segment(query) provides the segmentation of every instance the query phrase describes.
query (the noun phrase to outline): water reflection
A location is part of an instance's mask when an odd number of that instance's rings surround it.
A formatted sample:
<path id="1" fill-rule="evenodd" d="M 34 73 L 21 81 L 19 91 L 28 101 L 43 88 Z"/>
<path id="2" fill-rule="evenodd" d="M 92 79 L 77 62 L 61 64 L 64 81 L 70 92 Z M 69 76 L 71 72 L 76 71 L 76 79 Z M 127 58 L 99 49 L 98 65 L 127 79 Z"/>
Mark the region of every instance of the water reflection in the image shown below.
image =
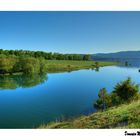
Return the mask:
<path id="1" fill-rule="evenodd" d="M 95 70 L 97 72 L 99 72 L 99 67 L 96 67 Z"/>
<path id="2" fill-rule="evenodd" d="M 15 89 L 20 87 L 25 88 L 31 87 L 44 83 L 48 78 L 46 74 L 41 74 L 43 75 L 16 75 L 4 76 L 0 76 L 0 89 Z"/>
<path id="3" fill-rule="evenodd" d="M 91 68 L 91 70 L 95 70 L 95 72 L 99 72 L 100 68 L 101 67 L 97 67 L 95 68 Z"/>

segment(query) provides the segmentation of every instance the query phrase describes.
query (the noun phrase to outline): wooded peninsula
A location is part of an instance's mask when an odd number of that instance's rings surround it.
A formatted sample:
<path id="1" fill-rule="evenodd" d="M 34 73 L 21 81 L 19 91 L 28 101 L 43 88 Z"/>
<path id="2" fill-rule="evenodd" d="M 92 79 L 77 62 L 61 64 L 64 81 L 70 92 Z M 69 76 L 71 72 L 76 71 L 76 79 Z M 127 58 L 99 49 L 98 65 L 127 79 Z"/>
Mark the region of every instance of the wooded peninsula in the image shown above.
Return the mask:
<path id="1" fill-rule="evenodd" d="M 0 74 L 2 75 L 7 74 L 5 75 L 14 74 L 39 74 L 47 72 L 51 72 L 68 71 L 86 68 L 97 68 L 101 66 L 112 65 L 115 63 L 113 62 L 95 62 L 91 59 L 91 55 L 87 54 L 67 54 L 55 53 L 39 51 L 18 50 L 6 50 L 0 49 Z"/>

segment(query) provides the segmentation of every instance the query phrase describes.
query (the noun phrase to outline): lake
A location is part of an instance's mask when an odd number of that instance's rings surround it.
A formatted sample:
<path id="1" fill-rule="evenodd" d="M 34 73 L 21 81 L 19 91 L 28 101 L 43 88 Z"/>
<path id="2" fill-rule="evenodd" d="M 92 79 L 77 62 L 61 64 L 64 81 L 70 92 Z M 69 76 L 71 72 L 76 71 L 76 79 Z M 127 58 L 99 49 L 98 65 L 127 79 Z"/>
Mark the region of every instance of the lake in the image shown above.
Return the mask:
<path id="1" fill-rule="evenodd" d="M 37 127 L 42 124 L 47 123 L 51 121 L 59 121 L 63 119 L 66 119 L 79 116 L 83 114 L 86 115 L 92 112 L 97 111 L 93 107 L 93 103 L 98 97 L 98 93 L 101 88 L 105 87 L 109 91 L 107 92 L 111 92 L 116 83 L 120 82 L 120 81 L 125 79 L 130 76 L 135 83 L 140 84 L 140 74 L 137 67 L 132 67 L 106 66 L 108 67 L 103 67 L 98 70 L 81 70 L 69 72 L 59 73 L 51 73 L 46 75 L 38 76 L 27 77 L 23 76 L 19 76 L 1 77 L 0 80 L 0 128 L 33 128 Z"/>

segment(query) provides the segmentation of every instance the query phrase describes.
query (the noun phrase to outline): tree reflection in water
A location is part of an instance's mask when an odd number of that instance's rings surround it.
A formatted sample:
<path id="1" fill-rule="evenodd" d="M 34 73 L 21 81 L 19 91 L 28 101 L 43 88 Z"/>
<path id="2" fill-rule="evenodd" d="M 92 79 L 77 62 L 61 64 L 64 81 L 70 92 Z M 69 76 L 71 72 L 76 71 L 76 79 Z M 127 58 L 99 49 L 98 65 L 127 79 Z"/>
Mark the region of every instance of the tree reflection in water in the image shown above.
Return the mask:
<path id="1" fill-rule="evenodd" d="M 20 87 L 25 88 L 32 87 L 43 83 L 48 79 L 47 74 L 44 74 L 40 75 L 16 75 L 4 76 L 0 76 L 0 89 L 15 89 Z"/>

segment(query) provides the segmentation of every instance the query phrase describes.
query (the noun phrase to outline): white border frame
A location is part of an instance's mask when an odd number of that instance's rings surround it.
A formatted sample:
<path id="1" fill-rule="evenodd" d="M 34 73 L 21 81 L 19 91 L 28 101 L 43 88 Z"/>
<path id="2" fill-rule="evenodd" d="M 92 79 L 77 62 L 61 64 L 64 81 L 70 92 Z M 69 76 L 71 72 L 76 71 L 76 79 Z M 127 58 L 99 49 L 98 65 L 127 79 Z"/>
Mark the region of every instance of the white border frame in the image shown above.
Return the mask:
<path id="1" fill-rule="evenodd" d="M 140 11 L 140 0 L 0 0 L 0 10 L 3 11 Z M 122 140 L 139 139 L 139 136 L 125 136 L 124 133 L 125 131 L 132 132 L 136 132 L 139 130 L 133 129 L 128 129 L 130 130 L 122 129 L 88 129 L 90 130 L 84 129 L 71 129 L 73 130 L 67 129 L 68 130 L 54 129 L 52 130 L 48 129 L 44 130 L 44 129 L 14 129 L 1 129 L 0 132 L 0 136 L 1 140 L 97 140 L 95 139 L 101 140 L 105 139 L 112 140 Z"/>
<path id="2" fill-rule="evenodd" d="M 138 0 L 0 0 L 0 10 L 7 11 L 20 11 L 24 10 L 29 11 L 70 11 L 68 10 L 77 11 L 139 11 L 140 9 L 140 1 Z"/>

